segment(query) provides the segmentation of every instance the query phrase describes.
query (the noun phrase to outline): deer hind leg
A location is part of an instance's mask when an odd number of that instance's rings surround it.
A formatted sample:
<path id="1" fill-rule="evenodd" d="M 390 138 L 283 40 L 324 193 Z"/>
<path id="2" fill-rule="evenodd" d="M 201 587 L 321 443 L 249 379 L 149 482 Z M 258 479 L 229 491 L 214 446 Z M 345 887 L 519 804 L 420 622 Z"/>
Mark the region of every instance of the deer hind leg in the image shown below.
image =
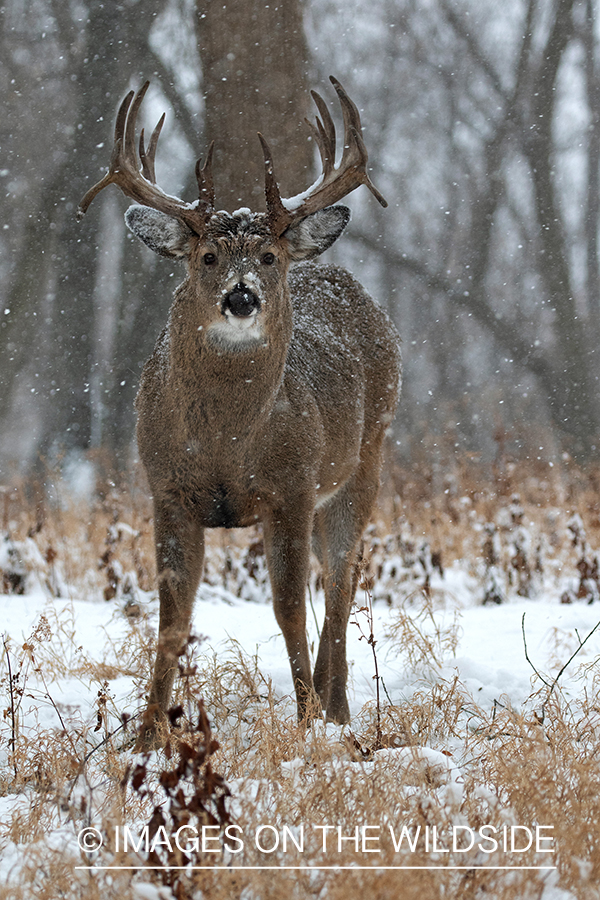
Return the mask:
<path id="1" fill-rule="evenodd" d="M 329 622 L 328 616 L 325 615 L 321 630 L 318 652 L 313 675 L 313 682 L 323 710 L 327 709 L 330 692 L 330 655 Z M 312 538 L 312 548 L 322 568 L 323 583 L 327 580 L 326 564 L 327 557 L 326 550 L 327 544 L 325 527 L 321 510 L 316 510 Z M 326 587 L 326 595 L 329 591 L 329 586 Z"/>
<path id="2" fill-rule="evenodd" d="M 374 471 L 364 470 L 359 470 L 329 503 L 317 511 L 315 525 L 315 545 L 319 547 L 322 564 L 326 604 L 325 616 L 313 678 L 315 687 L 327 716 L 327 720 L 341 724 L 350 722 L 350 715 L 346 692 L 347 674 L 346 639 L 348 621 L 357 586 L 358 576 L 358 561 L 362 533 L 368 522 L 376 496 L 379 480 L 379 467 Z"/>
<path id="3" fill-rule="evenodd" d="M 319 714 L 319 702 L 313 684 L 306 631 L 306 616 L 305 595 L 309 569 L 312 510 L 302 502 L 290 501 L 284 509 L 270 512 L 263 520 L 263 529 L 265 548 L 271 584 L 275 616 L 286 643 L 297 701 L 298 721 L 307 722 Z"/>
<path id="4" fill-rule="evenodd" d="M 194 522 L 181 506 L 155 501 L 155 537 L 160 609 L 157 655 L 149 695 L 148 706 L 138 744 L 145 749 L 152 749 L 163 745 L 168 734 L 166 714 L 170 706 L 172 690 L 180 656 L 184 650 L 188 639 L 194 599 L 202 571 L 204 555 L 203 529 Z"/>

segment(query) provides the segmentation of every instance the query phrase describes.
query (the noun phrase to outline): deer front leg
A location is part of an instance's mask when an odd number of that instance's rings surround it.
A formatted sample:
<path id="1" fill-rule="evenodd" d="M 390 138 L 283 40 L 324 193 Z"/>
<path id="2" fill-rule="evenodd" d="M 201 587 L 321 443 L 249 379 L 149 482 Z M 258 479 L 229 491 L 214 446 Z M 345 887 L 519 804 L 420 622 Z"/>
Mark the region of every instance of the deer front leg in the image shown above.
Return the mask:
<path id="1" fill-rule="evenodd" d="M 180 505 L 155 501 L 155 536 L 160 612 L 157 653 L 144 722 L 138 740 L 138 748 L 148 750 L 163 746 L 168 736 L 167 712 L 170 705 L 173 685 L 178 666 L 178 660 L 184 649 L 189 636 L 190 623 L 195 595 L 202 572 L 204 553 L 204 541 L 203 530 L 186 512 Z"/>
<path id="2" fill-rule="evenodd" d="M 275 616 L 285 639 L 297 701 L 298 720 L 305 723 L 319 715 L 320 704 L 313 685 L 306 631 L 305 593 L 309 570 L 309 552 L 312 521 L 312 509 L 302 503 L 290 502 L 285 509 L 271 512 L 263 521 L 265 548 L 272 590 Z"/>

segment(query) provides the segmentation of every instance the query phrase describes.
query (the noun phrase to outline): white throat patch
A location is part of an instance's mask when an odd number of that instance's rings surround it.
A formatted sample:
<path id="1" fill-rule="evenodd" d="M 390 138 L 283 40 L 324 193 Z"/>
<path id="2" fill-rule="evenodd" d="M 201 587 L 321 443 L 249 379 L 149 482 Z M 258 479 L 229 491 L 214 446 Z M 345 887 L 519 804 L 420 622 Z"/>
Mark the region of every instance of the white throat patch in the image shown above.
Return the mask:
<path id="1" fill-rule="evenodd" d="M 212 342 L 217 343 L 222 346 L 231 346 L 232 348 L 259 342 L 263 336 L 262 325 L 257 321 L 258 315 L 257 311 L 247 317 L 234 316 L 230 311 L 226 311 L 223 319 L 209 326 L 207 330 L 207 338 Z"/>

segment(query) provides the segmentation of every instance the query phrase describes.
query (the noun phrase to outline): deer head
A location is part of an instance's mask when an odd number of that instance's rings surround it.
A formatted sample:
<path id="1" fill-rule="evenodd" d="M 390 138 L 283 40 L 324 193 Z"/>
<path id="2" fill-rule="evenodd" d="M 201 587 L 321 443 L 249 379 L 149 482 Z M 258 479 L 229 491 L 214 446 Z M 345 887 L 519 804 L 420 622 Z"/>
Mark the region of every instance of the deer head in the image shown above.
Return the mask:
<path id="1" fill-rule="evenodd" d="M 335 166 L 336 144 L 335 127 L 325 103 L 319 94 L 313 91 L 312 95 L 320 115 L 313 124 L 306 120 L 321 155 L 322 174 L 306 192 L 292 199 L 282 199 L 276 179 L 271 151 L 264 137 L 258 134 L 264 153 L 266 214 L 251 214 L 247 209 L 231 214 L 216 211 L 211 169 L 213 150 L 212 143 L 203 166 L 198 159 L 195 168 L 199 194 L 192 204 L 165 194 L 155 182 L 155 155 L 165 116 L 160 118 L 146 150 L 143 129 L 139 141 L 139 161 L 135 143 L 136 121 L 149 81 L 136 94 L 132 91 L 124 98 L 117 115 L 113 149 L 108 173 L 86 193 L 79 206 L 77 215 L 80 220 L 97 194 L 110 184 L 117 184 L 124 194 L 140 205 L 127 211 L 127 226 L 154 251 L 164 256 L 186 259 L 189 271 L 201 273 L 207 284 L 224 297 L 221 314 L 232 320 L 238 320 L 239 334 L 249 337 L 256 325 L 262 297 L 241 279 L 231 281 L 239 273 L 229 274 L 231 254 L 217 254 L 218 241 L 235 236 L 251 241 L 255 257 L 258 252 L 266 283 L 270 284 L 275 278 L 266 274 L 268 268 L 274 266 L 280 280 L 285 281 L 288 263 L 314 258 L 325 251 L 340 235 L 349 219 L 348 208 L 332 206 L 363 183 L 384 207 L 387 203 L 371 181 L 366 170 L 368 155 L 362 138 L 359 111 L 339 82 L 330 77 L 342 107 L 344 126 L 343 152 L 339 165 Z"/>

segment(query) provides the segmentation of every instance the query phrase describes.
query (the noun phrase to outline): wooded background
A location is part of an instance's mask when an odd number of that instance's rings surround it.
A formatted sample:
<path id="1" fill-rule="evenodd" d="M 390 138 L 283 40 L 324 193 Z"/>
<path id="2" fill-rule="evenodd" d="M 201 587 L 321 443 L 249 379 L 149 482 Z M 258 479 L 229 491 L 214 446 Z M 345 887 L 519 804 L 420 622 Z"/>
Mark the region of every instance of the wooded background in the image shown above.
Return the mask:
<path id="1" fill-rule="evenodd" d="M 102 193 L 81 224 L 74 219 L 78 201 L 108 166 L 116 107 L 128 89 L 152 79 L 142 124 L 151 129 L 165 108 L 168 118 L 158 151 L 157 179 L 167 192 L 194 200 L 194 163 L 214 138 L 218 207 L 262 206 L 262 158 L 256 132 L 262 130 L 271 145 L 283 190 L 288 196 L 306 188 L 314 178 L 314 153 L 303 118 L 311 111 L 309 88 L 319 89 L 339 116 L 327 76 L 335 73 L 360 108 L 374 181 L 391 205 L 383 211 L 365 190 L 351 195 L 352 223 L 327 258 L 349 267 L 392 315 L 404 338 L 405 388 L 395 431 L 397 453 L 406 460 L 443 443 L 460 453 L 493 457 L 499 444 L 511 443 L 512 452 L 547 457 L 566 451 L 584 462 L 596 459 L 600 448 L 600 266 L 598 236 L 600 205 L 600 44 L 598 0 L 372 0 L 367 4 L 354 0 L 289 0 L 269 5 L 241 0 L 129 0 L 120 4 L 86 0 L 7 0 L 0 10 L 0 87 L 4 101 L 0 127 L 1 226 L 0 248 L 0 475 L 101 449 L 125 468 L 135 454 L 133 402 L 141 368 L 166 317 L 172 291 L 182 276 L 173 262 L 156 257 L 126 232 L 122 215 L 128 204 L 116 188 Z"/>

